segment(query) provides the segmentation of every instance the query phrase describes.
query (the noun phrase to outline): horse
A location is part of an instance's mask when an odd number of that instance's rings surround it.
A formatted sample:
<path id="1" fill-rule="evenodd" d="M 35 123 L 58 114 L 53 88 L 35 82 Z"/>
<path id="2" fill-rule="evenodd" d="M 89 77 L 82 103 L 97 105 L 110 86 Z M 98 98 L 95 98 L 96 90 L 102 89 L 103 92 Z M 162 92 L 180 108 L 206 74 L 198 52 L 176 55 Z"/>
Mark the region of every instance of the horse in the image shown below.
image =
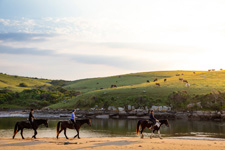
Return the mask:
<path id="1" fill-rule="evenodd" d="M 80 120 L 76 120 L 75 126 L 74 128 L 74 124 L 70 121 L 59 121 L 57 124 L 57 134 L 56 138 L 58 139 L 59 134 L 64 130 L 64 134 L 67 140 L 68 138 L 66 134 L 66 130 L 67 128 L 71 129 L 75 129 L 77 131 L 77 135 L 74 136 L 74 138 L 78 137 L 78 139 L 80 139 L 79 132 L 80 129 L 82 125 L 86 123 L 90 126 L 91 126 L 91 120 L 89 119 L 84 119 Z M 60 125 L 61 123 L 61 128 L 59 131 Z"/>
<path id="2" fill-rule="evenodd" d="M 36 139 L 37 131 L 36 131 L 41 124 L 44 124 L 46 128 L 47 126 L 48 128 L 48 120 L 46 119 L 35 119 L 33 123 L 33 127 L 35 128 L 32 128 L 32 126 L 29 121 L 24 121 L 16 122 L 14 129 L 14 134 L 12 138 L 14 139 L 18 131 L 19 132 L 21 129 L 21 133 L 20 133 L 23 140 L 24 138 L 23 133 L 23 129 L 25 128 L 29 129 L 33 129 L 34 131 L 34 135 L 31 137 Z"/>
<path id="3" fill-rule="evenodd" d="M 138 121 L 136 130 L 137 136 L 139 135 L 139 131 L 140 131 L 142 135 L 141 136 L 142 139 L 144 137 L 143 132 L 146 127 L 150 129 L 151 131 L 152 129 L 152 133 L 150 137 L 151 138 L 152 138 L 152 134 L 153 135 L 155 131 L 157 131 L 160 139 L 162 139 L 161 135 L 160 134 L 160 129 L 163 124 L 164 124 L 168 127 L 169 127 L 169 123 L 167 119 L 165 120 L 159 120 L 159 126 L 155 125 L 153 127 L 151 122 L 150 124 L 148 120 L 140 120 Z M 141 127 L 141 132 L 140 130 Z"/>

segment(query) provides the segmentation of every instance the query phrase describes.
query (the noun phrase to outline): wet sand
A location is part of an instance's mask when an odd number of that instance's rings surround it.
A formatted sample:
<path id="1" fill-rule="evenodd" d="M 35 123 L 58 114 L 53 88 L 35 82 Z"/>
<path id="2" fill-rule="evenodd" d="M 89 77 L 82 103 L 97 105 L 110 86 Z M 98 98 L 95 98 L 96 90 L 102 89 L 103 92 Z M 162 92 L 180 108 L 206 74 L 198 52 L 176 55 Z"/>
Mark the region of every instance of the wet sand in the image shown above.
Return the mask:
<path id="1" fill-rule="evenodd" d="M 20 138 L 13 139 L 7 138 L 0 138 L 0 149 L 3 150 L 89 150 L 87 149 L 96 150 L 132 150 L 130 149 L 139 150 L 137 149 L 144 150 L 210 150 L 225 150 L 225 141 L 213 140 L 200 140 L 178 139 L 172 139 L 166 138 L 162 139 L 156 138 L 151 139 L 147 138 L 141 139 L 138 137 L 93 137 L 89 138 L 85 137 L 80 139 L 70 139 L 68 140 L 64 138 L 54 139 L 56 138 L 39 138 L 35 139 L 27 138 L 24 141 Z"/>

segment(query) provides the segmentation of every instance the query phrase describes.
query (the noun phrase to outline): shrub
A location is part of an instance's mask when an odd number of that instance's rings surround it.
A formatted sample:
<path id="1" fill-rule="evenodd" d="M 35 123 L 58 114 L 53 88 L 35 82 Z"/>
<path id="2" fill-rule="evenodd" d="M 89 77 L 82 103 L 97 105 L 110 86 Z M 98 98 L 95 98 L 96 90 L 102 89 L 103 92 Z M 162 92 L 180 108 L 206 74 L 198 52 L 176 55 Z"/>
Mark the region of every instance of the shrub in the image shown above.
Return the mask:
<path id="1" fill-rule="evenodd" d="M 20 83 L 19 86 L 22 87 L 28 87 L 28 85 L 24 83 Z"/>
<path id="2" fill-rule="evenodd" d="M 169 95 L 168 100 L 169 104 L 171 105 L 173 109 L 178 110 L 182 110 L 186 109 L 186 106 L 188 101 L 189 95 L 188 97 L 187 93 L 182 92 L 178 91 L 179 92 L 173 92 L 173 93 Z"/>

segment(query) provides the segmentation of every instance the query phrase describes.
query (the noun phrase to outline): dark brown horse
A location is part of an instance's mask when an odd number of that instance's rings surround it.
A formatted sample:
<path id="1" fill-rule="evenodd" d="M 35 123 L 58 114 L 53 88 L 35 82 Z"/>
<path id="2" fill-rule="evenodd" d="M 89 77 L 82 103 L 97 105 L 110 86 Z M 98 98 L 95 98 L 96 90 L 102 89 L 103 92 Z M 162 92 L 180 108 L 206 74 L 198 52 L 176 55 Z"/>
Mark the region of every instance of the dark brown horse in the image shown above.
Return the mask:
<path id="1" fill-rule="evenodd" d="M 59 121 L 57 124 L 57 134 L 56 138 L 58 138 L 59 134 L 64 130 L 64 134 L 67 140 L 68 138 L 66 134 L 66 130 L 67 128 L 71 129 L 75 129 L 76 130 L 77 131 L 77 135 L 74 136 L 74 138 L 78 137 L 80 139 L 79 135 L 79 131 L 82 125 L 86 123 L 90 126 L 91 126 L 91 120 L 89 119 L 84 119 L 80 120 L 76 120 L 75 127 L 75 128 L 74 127 L 73 123 L 70 121 Z M 61 129 L 59 129 L 60 127 L 60 123 L 61 125 Z"/>
<path id="2" fill-rule="evenodd" d="M 136 130 L 137 136 L 139 135 L 139 131 L 140 131 L 142 135 L 141 136 L 142 139 L 144 137 L 143 132 L 145 128 L 148 128 L 152 130 L 152 133 L 150 137 L 151 138 L 152 138 L 152 134 L 154 134 L 155 131 L 157 131 L 160 138 L 161 138 L 160 131 L 161 126 L 164 124 L 168 127 L 169 127 L 169 123 L 167 119 L 165 120 L 159 120 L 159 125 L 157 126 L 158 125 L 150 126 L 153 124 L 148 122 L 150 121 L 146 120 L 139 120 L 137 124 L 137 128 Z M 141 127 L 141 132 L 140 130 Z"/>
<path id="3" fill-rule="evenodd" d="M 14 128 L 14 134 L 12 138 L 14 139 L 18 131 L 19 132 L 21 129 L 21 135 L 22 139 L 24 139 L 23 134 L 23 129 L 25 128 L 29 129 L 33 129 L 29 121 L 19 121 L 21 122 L 17 122 Z M 34 136 L 33 134 L 32 138 L 36 138 L 37 132 L 38 131 L 36 131 L 41 124 L 44 124 L 47 128 L 48 126 L 48 120 L 46 119 L 35 119 L 33 123 L 34 131 Z"/>

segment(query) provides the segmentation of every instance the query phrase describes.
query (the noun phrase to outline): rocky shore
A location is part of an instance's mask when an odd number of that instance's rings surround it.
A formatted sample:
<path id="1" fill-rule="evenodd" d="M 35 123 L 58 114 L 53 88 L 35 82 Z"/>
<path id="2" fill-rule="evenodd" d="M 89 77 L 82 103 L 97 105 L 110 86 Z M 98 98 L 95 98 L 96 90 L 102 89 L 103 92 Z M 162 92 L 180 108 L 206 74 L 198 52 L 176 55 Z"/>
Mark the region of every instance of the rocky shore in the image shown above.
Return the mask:
<path id="1" fill-rule="evenodd" d="M 148 111 L 146 110 L 140 109 L 136 109 L 131 111 L 119 110 L 77 110 L 76 115 L 80 118 L 84 118 L 84 117 L 88 118 L 107 119 L 111 118 L 116 119 L 122 118 L 125 119 L 148 119 Z M 225 119 L 225 111 L 198 111 L 186 112 L 166 111 L 155 111 L 155 117 L 161 119 L 177 119 L 198 120 L 213 120 L 224 121 Z M 36 117 L 45 118 L 66 118 L 70 117 L 71 110 L 67 110 L 63 109 L 53 110 L 49 109 L 47 110 L 35 110 L 35 115 Z M 0 117 L 28 117 L 29 111 L 30 110 L 1 110 L 0 113 Z"/>

